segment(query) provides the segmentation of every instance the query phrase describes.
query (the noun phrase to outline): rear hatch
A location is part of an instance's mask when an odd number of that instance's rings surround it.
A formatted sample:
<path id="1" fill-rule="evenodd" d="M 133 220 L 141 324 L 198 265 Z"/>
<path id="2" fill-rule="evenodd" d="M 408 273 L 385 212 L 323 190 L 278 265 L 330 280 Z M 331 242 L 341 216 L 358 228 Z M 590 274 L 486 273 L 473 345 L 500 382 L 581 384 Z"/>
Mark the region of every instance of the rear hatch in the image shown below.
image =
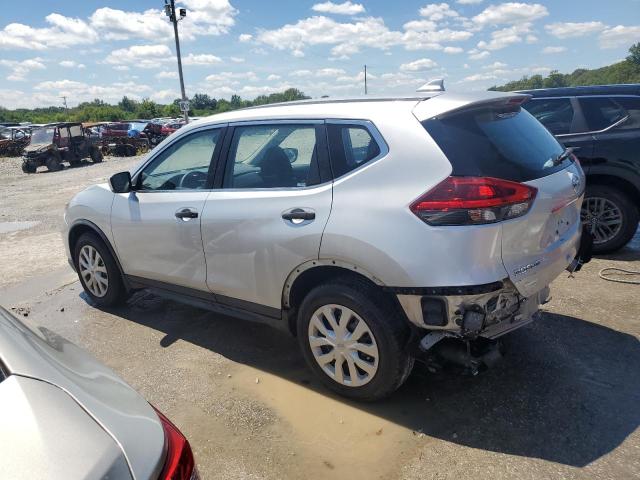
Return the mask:
<path id="1" fill-rule="evenodd" d="M 522 213 L 492 220 L 502 225 L 502 259 L 509 277 L 523 296 L 530 296 L 546 286 L 568 266 L 576 255 L 580 237 L 580 208 L 585 182 L 584 174 L 573 155 L 563 155 L 564 149 L 552 135 L 528 112 L 520 108 L 520 103 L 528 97 L 500 97 L 489 102 L 470 105 L 426 119 L 422 123 L 452 164 L 452 177 L 474 177 L 505 180 L 530 187 L 533 200 Z"/>

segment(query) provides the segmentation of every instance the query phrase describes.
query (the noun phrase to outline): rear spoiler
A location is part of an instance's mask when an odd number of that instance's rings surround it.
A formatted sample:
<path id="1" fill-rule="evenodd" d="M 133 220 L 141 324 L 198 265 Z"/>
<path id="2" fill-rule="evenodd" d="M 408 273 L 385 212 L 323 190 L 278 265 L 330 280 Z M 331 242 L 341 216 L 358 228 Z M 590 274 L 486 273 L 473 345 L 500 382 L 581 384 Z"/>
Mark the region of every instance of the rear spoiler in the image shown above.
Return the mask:
<path id="1" fill-rule="evenodd" d="M 456 114 L 463 111 L 489 106 L 500 107 L 513 107 L 520 106 L 531 98 L 531 95 L 495 92 L 483 92 L 479 95 L 465 94 L 456 94 L 446 93 L 427 99 L 420 101 L 413 109 L 414 116 L 420 121 L 422 121 L 433 118 L 441 118 Z"/>

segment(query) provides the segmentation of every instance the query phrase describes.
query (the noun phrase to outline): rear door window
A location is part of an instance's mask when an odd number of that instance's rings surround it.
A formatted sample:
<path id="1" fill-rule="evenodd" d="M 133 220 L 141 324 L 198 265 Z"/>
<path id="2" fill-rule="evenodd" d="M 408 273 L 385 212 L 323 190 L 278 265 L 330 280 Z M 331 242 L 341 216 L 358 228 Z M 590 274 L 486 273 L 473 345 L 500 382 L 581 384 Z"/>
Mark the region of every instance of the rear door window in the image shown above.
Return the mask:
<path id="1" fill-rule="evenodd" d="M 625 117 L 626 113 L 622 107 L 610 99 L 603 97 L 578 98 L 579 99 L 587 125 L 590 131 L 598 131 L 603 130 L 611 126 Z"/>
<path id="2" fill-rule="evenodd" d="M 380 155 L 381 149 L 371 133 L 366 127 L 361 125 L 337 124 L 328 124 L 328 134 L 330 149 L 331 162 L 334 178 L 339 177 L 365 164 Z"/>
<path id="3" fill-rule="evenodd" d="M 569 98 L 559 98 L 555 99 L 532 99 L 523 106 L 528 111 L 550 131 L 555 135 L 571 133 L 571 128 L 574 116 L 574 110 Z"/>
<path id="4" fill-rule="evenodd" d="M 626 111 L 629 118 L 619 126 L 615 128 L 620 129 L 633 129 L 640 128 L 640 97 L 622 97 L 615 99 L 616 103 L 620 104 Z"/>
<path id="5" fill-rule="evenodd" d="M 567 159 L 555 166 L 554 162 L 564 149 L 553 136 L 527 111 L 519 108 L 508 110 L 481 108 L 423 121 L 422 124 L 451 162 L 454 176 L 485 176 L 523 182 L 549 175 L 566 167 L 571 160 Z"/>

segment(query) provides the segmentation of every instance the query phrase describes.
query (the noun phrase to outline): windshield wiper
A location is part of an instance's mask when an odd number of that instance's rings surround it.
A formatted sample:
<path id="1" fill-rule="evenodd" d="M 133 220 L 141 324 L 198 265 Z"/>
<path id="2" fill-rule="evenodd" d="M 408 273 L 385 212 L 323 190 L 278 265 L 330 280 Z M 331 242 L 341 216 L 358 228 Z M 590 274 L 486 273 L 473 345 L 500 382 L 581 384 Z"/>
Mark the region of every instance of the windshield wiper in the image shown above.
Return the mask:
<path id="1" fill-rule="evenodd" d="M 575 151 L 576 151 L 580 148 L 578 147 L 568 147 L 562 152 L 564 153 L 559 154 L 556 158 L 552 160 L 553 166 L 556 166 L 560 164 L 566 159 Z"/>

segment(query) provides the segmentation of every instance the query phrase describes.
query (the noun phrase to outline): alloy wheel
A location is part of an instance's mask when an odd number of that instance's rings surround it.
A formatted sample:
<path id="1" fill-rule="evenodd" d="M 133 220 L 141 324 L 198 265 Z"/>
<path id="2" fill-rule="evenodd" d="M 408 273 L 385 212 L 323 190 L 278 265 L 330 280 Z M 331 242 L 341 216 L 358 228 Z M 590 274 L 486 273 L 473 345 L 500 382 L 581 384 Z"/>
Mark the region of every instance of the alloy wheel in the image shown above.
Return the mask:
<path id="1" fill-rule="evenodd" d="M 352 387 L 360 387 L 371 381 L 378 370 L 379 358 L 379 351 L 373 333 L 367 324 L 357 313 L 346 307 L 334 304 L 330 304 L 318 308 L 312 316 L 308 327 L 308 339 L 311 351 L 317 363 L 330 378 L 342 385 Z"/>
<path id="2" fill-rule="evenodd" d="M 106 295 L 108 288 L 108 276 L 106 266 L 97 249 L 90 245 L 84 245 L 80 251 L 78 260 L 80 273 L 87 289 L 94 295 L 101 298 Z"/>
<path id="3" fill-rule="evenodd" d="M 618 235 L 622 227 L 623 218 L 621 209 L 609 199 L 601 197 L 588 197 L 584 199 L 581 211 L 581 218 L 583 222 L 594 237 L 594 244 L 602 244 L 612 239 Z"/>

